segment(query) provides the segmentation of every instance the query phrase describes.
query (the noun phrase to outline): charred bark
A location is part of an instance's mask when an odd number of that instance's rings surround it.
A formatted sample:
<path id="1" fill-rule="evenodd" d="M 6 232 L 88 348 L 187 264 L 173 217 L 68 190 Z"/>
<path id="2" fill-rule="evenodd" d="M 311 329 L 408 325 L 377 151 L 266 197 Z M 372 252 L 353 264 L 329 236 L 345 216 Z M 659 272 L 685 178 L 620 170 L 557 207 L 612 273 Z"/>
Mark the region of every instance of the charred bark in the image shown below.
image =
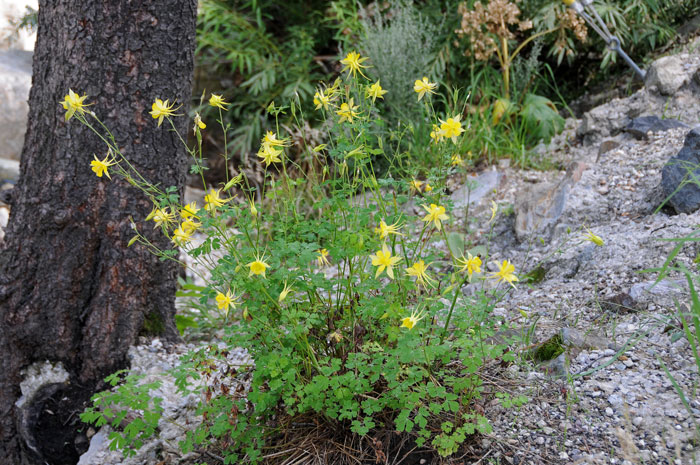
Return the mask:
<path id="1" fill-rule="evenodd" d="M 0 257 L 0 464 L 63 463 L 31 451 L 18 433 L 19 413 L 15 403 L 20 396 L 21 370 L 38 361 L 60 361 L 71 375 L 71 382 L 87 399 L 106 375 L 127 365 L 127 349 L 134 343 L 146 317 L 162 322 L 162 337 L 173 341 L 179 337 L 174 322 L 174 301 L 177 267 L 173 262 L 161 262 L 142 247 L 126 247 L 131 236 L 130 216 L 161 249 L 172 247 L 162 233 L 143 223 L 152 206 L 142 193 L 120 179 L 97 178 L 89 167 L 94 154 L 104 159 L 106 146 L 77 120 L 66 122 L 60 102 L 70 89 L 88 96 L 90 107 L 111 130 L 120 149 L 145 178 L 159 185 L 183 188 L 186 163 L 185 152 L 178 139 L 165 123 L 159 128 L 148 112 L 155 97 L 185 105 L 178 111 L 185 114 L 191 93 L 197 0 L 108 0 L 98 1 L 40 0 L 37 41 L 33 65 L 33 83 L 29 99 L 29 122 L 22 155 L 20 179 L 13 193 L 12 211 Z M 186 117 L 175 120 L 180 133 L 186 131 Z"/>

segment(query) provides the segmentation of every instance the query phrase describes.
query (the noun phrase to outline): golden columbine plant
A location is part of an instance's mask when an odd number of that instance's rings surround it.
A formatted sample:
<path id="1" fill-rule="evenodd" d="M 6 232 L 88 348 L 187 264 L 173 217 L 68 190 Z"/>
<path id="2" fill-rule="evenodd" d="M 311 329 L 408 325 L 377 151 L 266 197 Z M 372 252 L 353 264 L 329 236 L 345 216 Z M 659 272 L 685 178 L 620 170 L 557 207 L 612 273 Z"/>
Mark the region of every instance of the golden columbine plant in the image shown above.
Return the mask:
<path id="1" fill-rule="evenodd" d="M 411 182 L 375 178 L 373 162 L 384 154 L 374 131 L 385 90 L 364 76 L 370 64 L 354 50 L 342 60 L 344 76 L 331 86 L 321 85 L 313 98 L 317 111 L 329 127 L 325 145 L 305 149 L 322 169 L 320 173 L 308 173 L 286 154 L 289 142 L 277 128 L 263 136 L 258 155 L 266 180 L 256 193 L 242 173 L 219 185 L 205 185 L 204 204 L 178 205 L 135 172 L 93 112 L 84 112 L 85 98 L 71 92 L 62 103 L 67 112 L 107 140 L 107 157 L 90 162 L 98 183 L 115 174 L 142 188 L 155 204 L 149 219 L 173 240 L 173 250 L 158 250 L 137 231 L 133 240 L 162 256 L 176 259 L 175 245 L 209 268 L 211 278 L 200 299 L 221 312 L 227 345 L 246 348 L 255 361 L 248 393 L 215 391 L 206 385 L 201 407 L 206 419 L 182 445 L 184 451 L 220 440 L 231 446 L 222 452 L 229 463 L 260 462 L 263 447 L 274 447 L 275 425 L 293 424 L 303 417 L 314 416 L 313 424 L 344 426 L 359 436 L 384 428 L 412 434 L 418 447 L 431 447 L 443 456 L 454 454 L 470 434 L 489 431 L 488 421 L 474 408 L 481 393 L 480 367 L 512 357 L 503 346 L 485 343 L 497 328 L 488 313 L 509 288 L 517 283 L 514 265 L 504 260 L 491 280 L 481 275 L 482 257 L 470 254 L 456 256 L 444 246 L 453 226 L 449 199 L 444 196 L 444 179 Z M 444 173 L 450 168 L 454 142 L 467 136 L 457 109 L 439 117 L 427 104 Z M 180 387 L 187 389 L 187 380 L 210 372 L 211 358 L 222 351 L 212 345 L 190 355 L 176 374 Z M 153 102 L 153 124 L 172 123 L 175 107 L 166 97 Z M 189 149 L 196 172 L 201 172 L 201 131 L 211 126 L 195 116 L 196 149 Z M 416 97 L 428 100 L 438 85 L 417 76 Z M 135 444 L 133 434 L 115 432 L 113 438 L 128 453 Z M 271 104 L 267 111 L 275 117 L 286 110 L 301 118 L 298 101 L 284 108 Z M 86 421 L 108 421 L 96 407 L 82 415 Z M 103 394 L 96 398 L 97 407 L 127 400 Z M 208 102 L 223 112 L 229 107 L 222 96 L 214 94 Z M 480 289 L 474 298 L 465 298 L 461 288 L 470 283 Z M 423 209 L 419 215 L 402 207 L 411 199 Z M 158 413 L 141 406 L 145 416 L 157 422 Z M 215 262 L 207 256 L 214 250 L 222 257 Z"/>

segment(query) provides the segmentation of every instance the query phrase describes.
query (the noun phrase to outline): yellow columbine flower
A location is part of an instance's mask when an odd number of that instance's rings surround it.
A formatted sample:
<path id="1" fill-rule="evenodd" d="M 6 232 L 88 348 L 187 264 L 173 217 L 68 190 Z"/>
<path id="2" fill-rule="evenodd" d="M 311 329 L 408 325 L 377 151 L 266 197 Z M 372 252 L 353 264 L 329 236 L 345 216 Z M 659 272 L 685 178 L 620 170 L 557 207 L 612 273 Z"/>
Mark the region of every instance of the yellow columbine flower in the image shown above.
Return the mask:
<path id="1" fill-rule="evenodd" d="M 216 297 L 217 306 L 219 310 L 224 310 L 226 315 L 228 315 L 230 309 L 235 309 L 240 302 L 239 298 L 229 290 L 224 294 L 219 292 Z"/>
<path id="2" fill-rule="evenodd" d="M 108 153 L 104 160 L 99 160 L 94 154 L 94 160 L 90 162 L 91 168 L 95 173 L 98 177 L 102 177 L 103 174 L 107 176 L 110 180 L 111 177 L 108 171 L 108 168 L 116 163 L 113 157 L 110 160 L 110 154 Z"/>
<path id="3" fill-rule="evenodd" d="M 152 106 L 152 110 L 150 113 L 154 119 L 158 119 L 158 127 L 162 124 L 164 117 L 168 117 L 176 115 L 173 108 L 174 104 L 168 104 L 169 100 L 162 101 L 161 99 L 156 99 Z"/>
<path id="4" fill-rule="evenodd" d="M 586 228 L 587 229 L 587 233 L 584 237 L 586 241 L 587 240 L 593 243 L 597 246 L 605 246 L 604 241 L 600 237 L 593 233 L 590 229 Z"/>
<path id="5" fill-rule="evenodd" d="M 330 343 L 332 341 L 336 343 L 339 343 L 343 338 L 342 334 L 337 330 L 335 330 L 327 335 L 327 339 Z"/>
<path id="6" fill-rule="evenodd" d="M 278 163 L 282 161 L 280 155 L 284 152 L 281 150 L 276 148 L 270 144 L 264 143 L 261 147 L 257 154 L 257 156 L 261 158 L 260 162 L 265 164 L 267 168 L 272 163 Z"/>
<path id="7" fill-rule="evenodd" d="M 328 259 L 329 253 L 326 249 L 319 249 L 317 252 L 318 256 L 317 257 L 317 263 L 319 267 L 324 266 L 330 265 L 330 263 Z"/>
<path id="8" fill-rule="evenodd" d="M 326 95 L 322 90 L 318 90 L 314 95 L 313 102 L 316 106 L 315 107 L 316 110 L 323 108 L 327 110 L 328 109 L 332 99 L 330 95 Z"/>
<path id="9" fill-rule="evenodd" d="M 341 60 L 341 64 L 346 65 L 340 72 L 347 70 L 356 78 L 356 72 L 359 72 L 362 76 L 366 78 L 366 77 L 362 72 L 362 68 L 366 68 L 368 67 L 361 64 L 368 59 L 366 58 L 361 58 L 359 53 L 353 51 L 348 53 L 345 58 Z"/>
<path id="10" fill-rule="evenodd" d="M 381 85 L 379 80 L 370 86 L 366 90 L 366 98 L 372 98 L 372 102 L 375 103 L 376 98 L 380 98 L 383 99 L 383 95 L 387 93 L 387 91 L 382 89 Z"/>
<path id="11" fill-rule="evenodd" d="M 246 266 L 250 268 L 249 276 L 256 275 L 262 275 L 263 278 L 266 278 L 266 269 L 270 267 L 264 260 L 264 256 L 260 257 L 256 257 L 254 261 L 247 264 Z"/>
<path id="12" fill-rule="evenodd" d="M 205 197 L 205 207 L 204 207 L 207 211 L 212 212 L 215 208 L 223 205 L 231 200 L 231 198 L 226 199 L 222 199 L 220 196 L 221 189 L 215 190 L 210 188 L 210 192 Z"/>
<path id="13" fill-rule="evenodd" d="M 452 118 L 449 118 L 445 121 L 440 120 L 441 124 L 440 129 L 444 137 L 451 138 L 452 142 L 456 144 L 457 137 L 465 131 L 462 127 L 461 121 L 461 115 L 458 115 Z"/>
<path id="14" fill-rule="evenodd" d="M 197 207 L 197 205 L 196 201 L 194 201 L 182 207 L 180 214 L 181 218 L 186 219 L 193 217 L 197 218 L 197 214 L 199 210 Z"/>
<path id="15" fill-rule="evenodd" d="M 289 293 L 292 292 L 292 288 L 287 283 L 285 280 L 283 290 L 279 293 L 278 303 L 280 303 L 285 300 Z"/>
<path id="16" fill-rule="evenodd" d="M 424 191 L 424 192 L 428 193 L 432 191 L 433 189 L 433 188 L 430 184 L 426 182 L 425 184 Z"/>
<path id="17" fill-rule="evenodd" d="M 410 316 L 402 319 L 402 323 L 399 327 L 404 327 L 410 330 L 422 319 L 425 318 L 422 311 L 417 314 L 414 310 Z"/>
<path id="18" fill-rule="evenodd" d="M 153 220 L 155 224 L 154 228 L 163 225 L 167 226 L 169 224 L 175 222 L 175 214 L 169 211 L 167 207 L 163 208 L 158 208 L 156 206 L 146 218 L 146 221 Z"/>
<path id="19" fill-rule="evenodd" d="M 328 94 L 332 101 L 338 93 L 339 91 L 340 86 L 342 82 L 340 78 L 336 78 L 336 79 L 331 87 L 327 88 L 327 96 Z"/>
<path id="20" fill-rule="evenodd" d="M 383 220 L 381 220 L 379 226 L 374 229 L 375 233 L 379 235 L 381 239 L 385 239 L 388 235 L 392 234 L 399 235 L 404 235 L 398 231 L 401 226 L 398 222 L 391 225 L 387 225 L 387 223 Z"/>
<path id="21" fill-rule="evenodd" d="M 231 104 L 227 103 L 226 103 L 222 95 L 212 94 L 209 100 L 209 105 L 215 107 L 217 107 L 224 110 L 224 111 L 228 111 L 228 110 L 227 106 Z"/>
<path id="22" fill-rule="evenodd" d="M 88 105 L 83 103 L 87 95 L 80 96 L 80 95 L 73 92 L 72 89 L 69 89 L 69 94 L 65 95 L 64 101 L 60 102 L 63 107 L 67 111 L 65 115 L 65 121 L 69 120 L 76 112 L 84 115 L 85 111 L 84 107 Z"/>
<path id="23" fill-rule="evenodd" d="M 428 222 L 432 222 L 440 232 L 442 226 L 440 221 L 446 221 L 449 217 L 445 213 L 445 208 L 441 206 L 435 204 L 431 204 L 430 207 L 423 205 L 422 207 L 426 210 L 428 214 L 424 217 L 422 221 Z"/>
<path id="24" fill-rule="evenodd" d="M 173 233 L 172 240 L 175 244 L 181 247 L 188 243 L 191 239 L 192 232 L 185 230 L 182 226 L 178 226 Z"/>
<path id="25" fill-rule="evenodd" d="M 196 134 L 198 127 L 201 131 L 202 130 L 206 128 L 206 124 L 203 122 L 199 113 L 195 113 L 193 131 Z"/>
<path id="26" fill-rule="evenodd" d="M 378 267 L 376 272 L 375 279 L 377 277 L 386 269 L 388 275 L 390 279 L 394 278 L 393 268 L 392 267 L 401 260 L 401 257 L 396 257 L 391 255 L 391 252 L 388 248 L 386 244 L 382 245 L 382 250 L 377 251 L 375 255 L 369 255 L 372 260 L 372 265 Z"/>
<path id="27" fill-rule="evenodd" d="M 354 100 L 350 97 L 349 102 L 341 104 L 340 109 L 335 112 L 341 117 L 339 121 L 341 124 L 345 121 L 352 123 L 354 118 L 359 116 L 359 113 L 355 111 L 359 107 L 354 105 Z"/>
<path id="28" fill-rule="evenodd" d="M 429 82 L 427 77 L 423 77 L 422 80 L 416 80 L 414 84 L 414 90 L 418 95 L 418 101 L 420 101 L 426 93 L 435 94 L 434 90 L 438 84 Z"/>
<path id="29" fill-rule="evenodd" d="M 433 142 L 438 143 L 444 136 L 443 132 L 439 128 L 436 124 L 432 124 L 432 131 L 430 132 L 430 136 L 433 141 Z"/>
<path id="30" fill-rule="evenodd" d="M 503 281 L 508 282 L 511 286 L 515 287 L 516 286 L 512 283 L 519 280 L 515 274 L 515 267 L 507 260 L 505 260 L 501 263 L 497 263 L 498 268 L 499 266 L 499 271 L 492 273 L 491 278 L 496 278 L 499 282 Z"/>
<path id="31" fill-rule="evenodd" d="M 261 142 L 262 144 L 266 144 L 270 146 L 276 147 L 280 147 L 289 145 L 286 138 L 281 139 L 277 139 L 276 134 L 271 131 L 267 131 Z"/>
<path id="32" fill-rule="evenodd" d="M 186 219 L 181 223 L 180 228 L 184 231 L 191 235 L 192 234 L 200 227 L 201 227 L 201 223 L 195 221 L 191 219 Z"/>
<path id="33" fill-rule="evenodd" d="M 412 191 L 421 192 L 423 182 L 415 179 L 411 181 L 410 186 Z"/>
<path id="34" fill-rule="evenodd" d="M 434 280 L 428 276 L 427 271 L 428 265 L 426 265 L 422 259 L 412 265 L 412 267 L 406 269 L 407 274 L 416 278 L 416 283 L 423 286 L 432 285 Z"/>
<path id="35" fill-rule="evenodd" d="M 473 273 L 481 273 L 481 268 L 482 262 L 479 256 L 473 256 L 468 251 L 468 257 L 465 259 L 464 257 L 457 259 L 457 264 L 461 267 L 459 271 L 462 272 L 467 272 L 470 279 L 471 279 Z"/>
<path id="36" fill-rule="evenodd" d="M 451 165 L 454 166 L 461 166 L 465 163 L 464 162 L 462 158 L 459 154 L 453 154 L 451 158 Z"/>

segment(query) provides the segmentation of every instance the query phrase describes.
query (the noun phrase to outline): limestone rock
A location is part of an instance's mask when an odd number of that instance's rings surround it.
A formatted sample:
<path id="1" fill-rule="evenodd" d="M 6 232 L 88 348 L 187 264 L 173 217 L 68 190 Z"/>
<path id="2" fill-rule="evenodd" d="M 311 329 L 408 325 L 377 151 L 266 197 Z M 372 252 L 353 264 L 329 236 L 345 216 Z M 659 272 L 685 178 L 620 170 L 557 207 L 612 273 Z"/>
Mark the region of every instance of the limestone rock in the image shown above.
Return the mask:
<path id="1" fill-rule="evenodd" d="M 635 118 L 639 116 L 649 108 L 653 107 L 655 98 L 643 89 L 624 99 L 616 98 L 607 104 L 596 107 L 585 113 L 582 117 L 581 123 L 577 129 L 577 137 L 583 140 L 586 145 L 597 142 L 604 138 L 616 135 Z"/>
<path id="2" fill-rule="evenodd" d="M 670 297 L 670 300 L 680 297 L 680 296 L 687 287 L 687 283 L 680 281 L 676 281 L 664 279 L 658 282 L 656 281 L 646 281 L 634 284 L 630 289 L 629 294 L 634 300 L 640 300 L 655 296 Z"/>
<path id="3" fill-rule="evenodd" d="M 617 350 L 618 348 L 614 342 L 607 338 L 591 331 L 584 331 L 571 327 L 563 327 L 559 333 L 562 339 L 564 345 L 572 348 L 588 350 L 593 349 L 610 349 Z"/>
<path id="4" fill-rule="evenodd" d="M 0 158 L 5 158 L 13 160 L 19 160 L 26 130 L 28 110 L 28 99 L 32 77 L 32 53 L 23 51 L 0 52 Z"/>
<path id="5" fill-rule="evenodd" d="M 661 185 L 665 199 L 671 196 L 667 203 L 678 213 L 691 213 L 700 208 L 700 185 L 694 182 L 687 182 L 691 173 L 696 179 L 700 179 L 700 127 L 696 127 L 687 134 L 684 144 L 680 151 L 665 164 L 662 171 Z"/>
<path id="6" fill-rule="evenodd" d="M 645 82 L 646 87 L 656 86 L 662 95 L 671 95 L 678 91 L 689 79 L 690 75 L 683 65 L 685 61 L 681 55 L 674 55 L 660 58 L 653 62 L 646 73 Z"/>
<path id="7" fill-rule="evenodd" d="M 451 196 L 454 203 L 454 208 L 453 212 L 455 216 L 464 218 L 467 205 L 471 207 L 476 205 L 488 194 L 498 187 L 502 175 L 497 170 L 487 170 L 478 175 L 475 179 L 468 179 L 465 184 L 455 191 Z"/>
<path id="8" fill-rule="evenodd" d="M 580 178 L 582 173 L 587 167 L 584 163 L 578 162 L 571 165 L 561 180 L 557 184 L 548 183 L 535 186 L 526 190 L 524 194 L 516 199 L 515 210 L 516 215 L 514 228 L 518 240 L 522 242 L 530 238 L 535 234 L 550 238 L 554 228 L 565 209 L 571 188 Z"/>

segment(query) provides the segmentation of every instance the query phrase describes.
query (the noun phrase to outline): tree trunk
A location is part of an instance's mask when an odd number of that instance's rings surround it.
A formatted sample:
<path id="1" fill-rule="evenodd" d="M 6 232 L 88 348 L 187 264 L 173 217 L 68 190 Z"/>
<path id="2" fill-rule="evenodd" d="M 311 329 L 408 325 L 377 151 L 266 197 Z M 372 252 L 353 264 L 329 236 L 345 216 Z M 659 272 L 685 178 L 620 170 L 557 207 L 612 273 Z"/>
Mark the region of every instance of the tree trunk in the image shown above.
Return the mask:
<path id="1" fill-rule="evenodd" d="M 166 121 L 160 128 L 148 112 L 155 97 L 184 105 L 177 113 L 186 113 L 191 93 L 197 0 L 79 0 L 42 0 L 38 13 L 38 35 L 33 64 L 33 83 L 29 99 L 29 122 L 21 159 L 21 175 L 13 193 L 13 203 L 5 242 L 0 251 L 0 464 L 77 463 L 78 452 L 73 445 L 76 413 L 60 431 L 43 431 L 32 421 L 51 414 L 39 411 L 47 401 L 56 402 L 69 391 L 76 410 L 96 390 L 106 375 L 128 365 L 127 353 L 146 321 L 168 341 L 179 338 L 173 319 L 177 264 L 159 261 L 141 246 L 126 247 L 132 235 L 130 216 L 149 238 L 162 249 L 173 247 L 165 236 L 143 221 L 152 208 L 150 201 L 139 191 L 119 179 L 97 178 L 89 166 L 94 153 L 102 160 L 107 153 L 104 143 L 76 120 L 66 121 L 60 103 L 70 88 L 81 95 L 87 94 L 90 107 L 113 133 L 122 152 L 145 177 L 161 187 L 174 186 L 182 193 L 187 162 L 184 149 Z M 47 386 L 26 403 L 36 411 L 22 411 L 14 404 L 20 397 L 21 370 L 42 361 L 61 362 L 70 375 L 70 385 Z M 181 134 L 188 129 L 186 116 L 174 119 Z"/>

